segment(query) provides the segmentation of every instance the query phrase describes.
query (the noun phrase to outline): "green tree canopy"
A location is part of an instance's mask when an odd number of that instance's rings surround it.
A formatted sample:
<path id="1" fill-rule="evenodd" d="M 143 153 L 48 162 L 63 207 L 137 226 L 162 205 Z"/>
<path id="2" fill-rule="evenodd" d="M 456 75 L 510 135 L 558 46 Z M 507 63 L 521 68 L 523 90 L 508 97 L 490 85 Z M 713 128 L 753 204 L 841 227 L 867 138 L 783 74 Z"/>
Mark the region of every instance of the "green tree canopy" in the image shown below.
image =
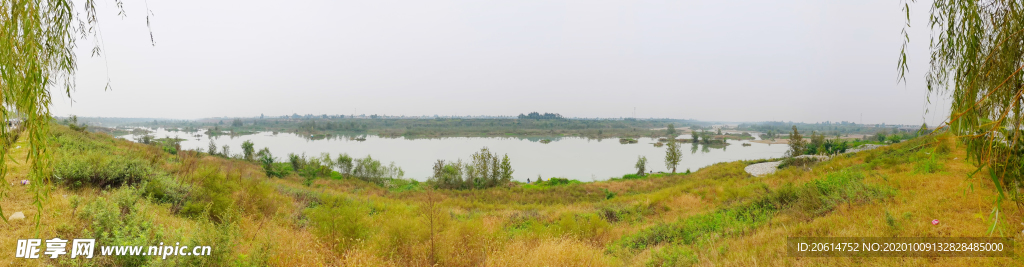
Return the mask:
<path id="1" fill-rule="evenodd" d="M 667 145 L 666 148 L 665 164 L 668 169 L 671 169 L 672 173 L 676 173 L 676 168 L 681 161 L 682 155 L 681 149 L 678 144 L 675 140 L 670 140 Z"/>
<path id="2" fill-rule="evenodd" d="M 793 157 L 803 155 L 806 148 L 806 141 L 802 137 L 798 131 L 797 127 L 792 125 L 792 131 L 790 135 L 789 142 L 790 150 L 787 152 L 788 156 Z"/>
<path id="3" fill-rule="evenodd" d="M 644 176 L 646 173 L 646 168 L 647 158 L 644 156 L 638 156 L 638 160 L 635 165 L 635 167 L 637 170 L 637 176 Z"/>

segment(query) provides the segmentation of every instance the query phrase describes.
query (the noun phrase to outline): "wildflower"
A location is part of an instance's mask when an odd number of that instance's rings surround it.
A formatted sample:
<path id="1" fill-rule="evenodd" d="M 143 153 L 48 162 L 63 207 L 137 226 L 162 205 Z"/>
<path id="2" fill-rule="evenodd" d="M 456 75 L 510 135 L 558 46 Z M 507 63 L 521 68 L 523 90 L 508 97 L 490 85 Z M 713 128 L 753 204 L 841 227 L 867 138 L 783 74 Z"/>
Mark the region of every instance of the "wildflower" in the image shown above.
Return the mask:
<path id="1" fill-rule="evenodd" d="M 938 219 L 934 219 L 932 222 L 933 225 L 937 225 L 939 224 L 939 220 Z"/>

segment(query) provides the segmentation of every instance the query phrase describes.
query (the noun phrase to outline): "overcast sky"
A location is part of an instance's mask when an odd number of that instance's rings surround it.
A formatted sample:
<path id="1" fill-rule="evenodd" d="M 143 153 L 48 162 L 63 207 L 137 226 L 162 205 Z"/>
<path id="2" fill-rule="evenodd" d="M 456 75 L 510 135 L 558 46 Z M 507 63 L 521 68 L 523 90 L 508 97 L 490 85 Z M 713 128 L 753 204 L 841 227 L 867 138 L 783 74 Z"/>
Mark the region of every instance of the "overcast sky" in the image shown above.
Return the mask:
<path id="1" fill-rule="evenodd" d="M 927 2 L 918 3 L 912 11 L 910 70 L 906 84 L 897 84 L 896 66 L 904 17 L 898 0 L 825 1 L 559 1 L 553 0 L 477 1 L 337 1 L 240 1 L 148 0 L 155 46 L 151 45 L 145 21 L 146 1 L 125 1 L 126 17 L 119 17 L 112 1 L 99 1 L 103 57 L 89 57 L 92 40 L 81 42 L 77 90 L 70 98 L 55 95 L 53 112 L 58 115 L 195 119 L 205 117 L 310 114 L 461 115 L 515 115 L 532 111 L 560 113 L 569 117 L 630 117 L 635 106 L 637 117 L 662 117 L 719 121 L 849 121 L 871 123 L 935 124 L 943 120 L 948 100 L 935 99 L 927 106 L 924 79 L 928 59 Z M 108 77 L 113 90 L 103 91 Z"/>

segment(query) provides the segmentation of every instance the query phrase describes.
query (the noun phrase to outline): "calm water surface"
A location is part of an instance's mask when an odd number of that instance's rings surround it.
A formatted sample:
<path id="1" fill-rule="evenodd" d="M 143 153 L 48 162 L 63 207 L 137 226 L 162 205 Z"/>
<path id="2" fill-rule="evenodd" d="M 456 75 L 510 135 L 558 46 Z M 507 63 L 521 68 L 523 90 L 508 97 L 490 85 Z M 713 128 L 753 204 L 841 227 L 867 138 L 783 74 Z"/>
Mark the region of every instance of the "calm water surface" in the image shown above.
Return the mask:
<path id="1" fill-rule="evenodd" d="M 617 138 L 599 140 L 582 138 L 558 138 L 547 144 L 539 143 L 540 138 L 529 139 L 481 137 L 457 137 L 434 139 L 383 138 L 374 136 L 367 136 L 365 141 L 350 140 L 346 137 L 331 139 L 312 140 L 293 134 L 264 132 L 252 135 L 211 137 L 219 149 L 224 145 L 229 145 L 231 154 L 240 154 L 242 141 L 252 140 L 257 151 L 267 146 L 278 161 L 286 161 L 288 153 L 304 154 L 314 157 L 326 152 L 334 159 L 341 152 L 360 158 L 369 155 L 385 164 L 393 162 L 405 171 L 406 177 L 422 181 L 431 176 L 433 163 L 439 159 L 469 161 L 471 154 L 485 147 L 500 155 L 507 154 L 510 158 L 516 180 L 536 179 L 539 174 L 546 179 L 550 177 L 562 177 L 584 181 L 604 180 L 635 172 L 634 166 L 638 156 L 647 156 L 649 170 L 667 172 L 664 162 L 665 147 L 653 147 L 656 139 L 640 138 L 636 144 L 620 144 Z M 752 146 L 742 147 L 743 141 L 729 140 L 730 145 L 723 149 L 704 148 L 698 147 L 693 152 L 691 144 L 682 144 L 683 158 L 677 170 L 684 173 L 687 168 L 693 171 L 720 162 L 778 157 L 782 156 L 789 146 L 781 144 L 772 145 L 748 142 Z M 193 133 L 157 129 L 152 133 L 156 138 L 176 137 L 187 139 L 181 143 L 182 149 L 197 149 L 206 151 L 211 138 L 207 136 L 195 137 Z M 128 135 L 123 137 L 132 141 L 136 136 Z M 687 134 L 679 138 L 690 138 Z"/>

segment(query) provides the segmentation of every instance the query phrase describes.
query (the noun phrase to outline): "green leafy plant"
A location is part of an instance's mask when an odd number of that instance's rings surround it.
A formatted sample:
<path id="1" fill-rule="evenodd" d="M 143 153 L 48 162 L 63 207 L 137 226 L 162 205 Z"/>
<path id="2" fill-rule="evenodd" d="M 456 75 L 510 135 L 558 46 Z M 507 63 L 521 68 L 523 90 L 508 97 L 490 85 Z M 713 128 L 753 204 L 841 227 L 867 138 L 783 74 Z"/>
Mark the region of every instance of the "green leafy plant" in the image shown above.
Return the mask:
<path id="1" fill-rule="evenodd" d="M 642 176 L 646 175 L 646 168 L 647 160 L 645 156 L 638 156 L 638 161 L 636 162 L 635 167 L 637 170 L 636 176 Z"/>
<path id="2" fill-rule="evenodd" d="M 681 150 L 677 142 L 671 139 L 666 148 L 665 163 L 667 168 L 671 169 L 672 173 L 676 173 L 676 168 L 679 164 L 681 162 L 682 154 Z"/>
<path id="3" fill-rule="evenodd" d="M 264 171 L 267 177 L 283 177 L 286 172 L 275 164 L 276 159 L 269 150 L 268 148 L 262 148 L 256 155 L 256 159 Z"/>
<path id="4" fill-rule="evenodd" d="M 247 161 L 251 161 L 255 160 L 255 156 L 254 144 L 249 140 L 247 140 L 242 143 L 243 157 L 243 159 Z"/>

